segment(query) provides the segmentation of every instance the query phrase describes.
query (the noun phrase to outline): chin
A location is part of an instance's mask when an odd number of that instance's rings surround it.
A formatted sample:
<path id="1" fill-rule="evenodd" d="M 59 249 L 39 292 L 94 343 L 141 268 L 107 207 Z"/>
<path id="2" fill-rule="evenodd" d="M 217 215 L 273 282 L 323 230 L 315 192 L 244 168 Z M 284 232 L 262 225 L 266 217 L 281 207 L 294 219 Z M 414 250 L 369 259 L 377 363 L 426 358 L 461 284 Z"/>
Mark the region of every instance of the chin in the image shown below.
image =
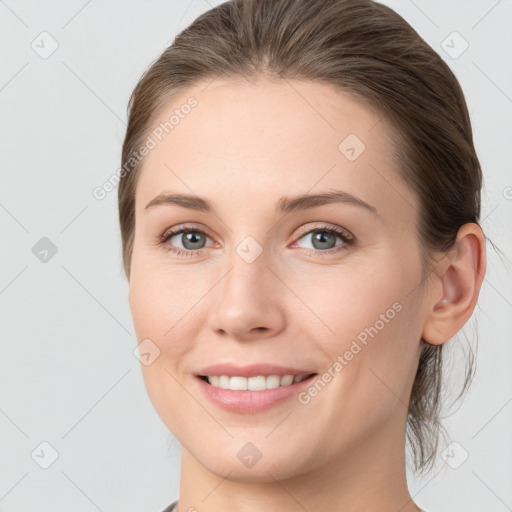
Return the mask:
<path id="1" fill-rule="evenodd" d="M 195 459 L 204 467 L 221 478 L 227 478 L 233 481 L 251 483 L 273 483 L 277 480 L 282 480 L 292 477 L 296 474 L 302 472 L 302 465 L 305 473 L 311 466 L 305 461 L 299 461 L 298 456 L 301 452 L 300 447 L 288 444 L 285 451 L 282 446 L 277 446 L 263 438 L 260 443 L 257 439 L 253 444 L 249 441 L 231 440 L 227 442 L 216 441 L 217 449 L 213 450 L 205 446 L 203 450 L 197 443 L 192 443 L 194 450 L 188 450 Z M 302 454 L 306 459 L 308 455 Z"/>

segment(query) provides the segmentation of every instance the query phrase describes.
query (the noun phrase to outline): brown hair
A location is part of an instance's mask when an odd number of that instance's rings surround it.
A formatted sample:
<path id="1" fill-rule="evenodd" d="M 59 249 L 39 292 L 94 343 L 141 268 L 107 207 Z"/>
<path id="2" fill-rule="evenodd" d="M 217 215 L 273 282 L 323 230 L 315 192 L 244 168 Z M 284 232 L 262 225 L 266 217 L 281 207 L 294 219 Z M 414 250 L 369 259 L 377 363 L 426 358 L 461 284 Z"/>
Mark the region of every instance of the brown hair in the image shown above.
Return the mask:
<path id="1" fill-rule="evenodd" d="M 481 168 L 474 148 L 470 119 L 461 87 L 449 67 L 406 21 L 390 8 L 370 0 L 233 0 L 221 4 L 202 14 L 188 27 L 177 35 L 173 42 L 143 75 L 132 93 L 128 107 L 129 120 L 122 151 L 121 167 L 125 170 L 131 156 L 143 143 L 157 114 L 173 94 L 206 79 L 222 78 L 235 79 L 263 76 L 274 79 L 289 78 L 328 84 L 351 94 L 377 112 L 393 127 L 393 149 L 400 175 L 417 195 L 420 206 L 417 229 L 423 264 L 423 284 L 437 263 L 433 253 L 444 253 L 452 247 L 459 229 L 464 223 L 478 223 L 480 211 Z M 431 469 L 436 457 L 440 431 L 441 378 L 443 345 L 435 346 L 425 342 L 412 390 L 408 413 L 407 436 L 414 458 L 414 470 L 420 474 Z M 118 194 L 124 270 L 129 280 L 135 225 L 135 192 L 140 163 L 131 162 L 131 170 L 120 179 Z M 469 362 L 461 397 L 472 379 L 473 362 L 470 349 Z"/>

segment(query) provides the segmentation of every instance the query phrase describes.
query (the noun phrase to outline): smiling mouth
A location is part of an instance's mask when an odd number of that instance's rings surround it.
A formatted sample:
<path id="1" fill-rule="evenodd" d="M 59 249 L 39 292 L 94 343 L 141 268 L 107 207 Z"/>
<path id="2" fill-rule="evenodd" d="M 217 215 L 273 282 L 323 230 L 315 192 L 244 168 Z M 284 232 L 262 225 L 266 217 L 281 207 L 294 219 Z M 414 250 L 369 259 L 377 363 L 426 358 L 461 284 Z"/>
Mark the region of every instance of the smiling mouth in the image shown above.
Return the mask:
<path id="1" fill-rule="evenodd" d="M 262 391 L 282 387 L 291 386 L 297 383 L 313 378 L 318 373 L 311 373 L 294 376 L 290 374 L 286 375 L 262 375 L 250 377 L 219 375 L 212 375 L 210 376 L 200 375 L 199 378 L 216 388 L 237 391 Z"/>

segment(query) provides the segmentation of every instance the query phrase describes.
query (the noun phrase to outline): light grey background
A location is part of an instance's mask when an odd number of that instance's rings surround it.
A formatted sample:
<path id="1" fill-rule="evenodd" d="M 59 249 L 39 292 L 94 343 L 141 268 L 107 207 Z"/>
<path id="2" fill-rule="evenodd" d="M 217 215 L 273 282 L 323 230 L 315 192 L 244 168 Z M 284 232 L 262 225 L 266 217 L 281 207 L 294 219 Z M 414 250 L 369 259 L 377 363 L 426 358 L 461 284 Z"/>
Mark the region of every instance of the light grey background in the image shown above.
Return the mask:
<path id="1" fill-rule="evenodd" d="M 190 1 L 0 1 L 1 72 L 0 201 L 1 238 L 0 285 L 0 433 L 0 512 L 160 511 L 179 495 L 180 448 L 155 412 L 146 393 L 138 360 L 132 353 L 137 344 L 127 302 L 128 285 L 122 273 L 120 237 L 117 216 L 117 188 L 101 201 L 92 197 L 93 188 L 104 183 L 119 167 L 128 97 L 141 74 L 195 17 L 220 2 Z M 454 448 L 451 457 L 440 458 L 437 471 L 426 478 L 408 480 L 415 501 L 432 512 L 503 512 L 512 510 L 512 372 L 511 315 L 512 125 L 512 4 L 510 0 L 437 1 L 387 0 L 449 63 L 463 87 L 472 119 L 476 145 L 485 176 L 482 219 L 485 233 L 505 254 L 501 258 L 488 243 L 488 269 L 479 304 L 464 331 L 471 342 L 476 328 L 479 336 L 478 371 L 468 396 L 446 422 Z M 42 237 L 46 237 L 57 247 L 57 254 L 46 253 Z M 51 462 L 52 450 L 41 442 L 48 442 L 59 456 L 46 470 L 40 466 Z M 459 366 L 463 353 L 454 353 L 453 378 Z M 462 51 L 465 39 L 470 47 L 455 59 L 447 55 Z M 59 47 L 45 59 L 40 55 L 50 51 L 54 39 Z M 469 343 L 462 333 L 453 348 Z"/>

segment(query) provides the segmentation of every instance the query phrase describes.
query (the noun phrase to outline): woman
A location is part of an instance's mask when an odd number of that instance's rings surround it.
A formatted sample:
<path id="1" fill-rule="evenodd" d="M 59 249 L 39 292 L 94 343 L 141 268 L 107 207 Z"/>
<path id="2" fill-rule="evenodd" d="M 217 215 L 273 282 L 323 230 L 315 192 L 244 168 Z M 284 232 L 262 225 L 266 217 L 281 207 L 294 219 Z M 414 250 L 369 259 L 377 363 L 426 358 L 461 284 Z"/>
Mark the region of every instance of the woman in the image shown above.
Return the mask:
<path id="1" fill-rule="evenodd" d="M 125 271 L 130 284 L 129 299 L 136 335 L 147 358 L 142 367 L 147 392 L 157 412 L 183 447 L 179 498 L 166 511 L 371 510 L 411 512 L 421 510 L 407 490 L 405 447 L 408 439 L 415 472 L 426 473 L 437 458 L 442 346 L 464 326 L 475 308 L 486 267 L 485 238 L 479 223 L 482 174 L 473 143 L 471 125 L 462 90 L 450 69 L 406 21 L 388 7 L 368 0 L 243 0 L 223 3 L 197 18 L 145 73 L 132 94 L 122 157 L 123 174 L 119 188 L 119 209 Z"/>

